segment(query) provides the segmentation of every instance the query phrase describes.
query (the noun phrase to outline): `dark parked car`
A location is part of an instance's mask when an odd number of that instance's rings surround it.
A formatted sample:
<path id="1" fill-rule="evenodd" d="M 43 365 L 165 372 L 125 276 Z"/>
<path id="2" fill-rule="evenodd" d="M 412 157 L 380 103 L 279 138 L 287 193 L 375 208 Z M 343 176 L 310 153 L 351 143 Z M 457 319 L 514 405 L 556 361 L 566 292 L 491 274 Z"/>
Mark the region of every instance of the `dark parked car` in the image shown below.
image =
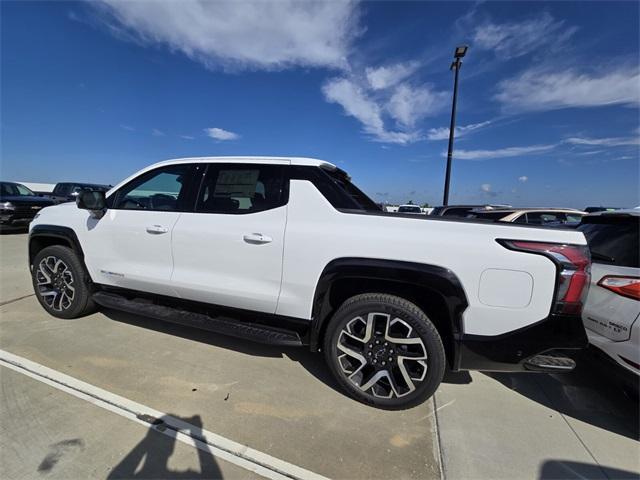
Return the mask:
<path id="1" fill-rule="evenodd" d="M 587 207 L 583 210 L 588 213 L 593 213 L 605 211 L 614 211 L 619 209 L 619 207 L 607 207 L 600 206 L 596 207 Z"/>
<path id="2" fill-rule="evenodd" d="M 51 199 L 37 195 L 22 184 L 11 182 L 0 182 L 0 225 L 7 226 L 22 226 L 27 225 L 42 208 L 55 204 Z"/>
<path id="3" fill-rule="evenodd" d="M 107 191 L 112 187 L 107 185 L 83 183 L 65 182 L 57 183 L 52 192 L 49 196 L 54 202 L 59 203 L 74 201 L 81 190 Z"/>
<path id="4" fill-rule="evenodd" d="M 455 205 L 439 206 L 434 208 L 430 214 L 430 215 L 435 216 L 443 216 L 464 217 L 468 216 L 466 215 L 473 210 L 477 210 L 481 209 L 490 210 L 500 208 L 510 207 L 510 205 L 500 205 L 486 204 L 484 205 Z"/>

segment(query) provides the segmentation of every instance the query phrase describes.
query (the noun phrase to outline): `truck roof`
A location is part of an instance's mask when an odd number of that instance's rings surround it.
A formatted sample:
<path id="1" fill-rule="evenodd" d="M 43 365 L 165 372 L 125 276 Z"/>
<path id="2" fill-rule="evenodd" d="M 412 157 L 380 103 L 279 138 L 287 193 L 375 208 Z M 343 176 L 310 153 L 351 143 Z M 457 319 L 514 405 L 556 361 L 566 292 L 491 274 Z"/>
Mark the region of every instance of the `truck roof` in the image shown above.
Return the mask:
<path id="1" fill-rule="evenodd" d="M 253 163 L 260 164 L 269 163 L 285 165 L 291 165 L 314 166 L 327 168 L 332 170 L 338 168 L 333 164 L 323 160 L 304 157 L 247 156 L 209 156 L 207 157 L 192 157 L 171 159 L 160 162 L 150 166 L 154 168 L 160 166 L 181 163 Z"/>

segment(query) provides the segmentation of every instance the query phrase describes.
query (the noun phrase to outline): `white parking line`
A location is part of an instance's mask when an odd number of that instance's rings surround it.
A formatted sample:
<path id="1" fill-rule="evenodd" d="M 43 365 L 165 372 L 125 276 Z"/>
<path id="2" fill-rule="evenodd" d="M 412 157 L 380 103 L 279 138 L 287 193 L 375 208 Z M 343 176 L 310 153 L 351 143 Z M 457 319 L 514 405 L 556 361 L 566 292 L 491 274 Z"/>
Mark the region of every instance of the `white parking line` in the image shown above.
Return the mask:
<path id="1" fill-rule="evenodd" d="M 327 478 L 307 470 L 248 447 L 209 431 L 202 429 L 176 418 L 72 377 L 19 356 L 0 350 L 0 365 L 4 366 L 81 399 L 166 435 L 173 437 L 186 444 L 202 450 L 209 451 L 212 455 L 265 477 L 276 480 L 292 479 L 309 480 L 322 480 Z"/>

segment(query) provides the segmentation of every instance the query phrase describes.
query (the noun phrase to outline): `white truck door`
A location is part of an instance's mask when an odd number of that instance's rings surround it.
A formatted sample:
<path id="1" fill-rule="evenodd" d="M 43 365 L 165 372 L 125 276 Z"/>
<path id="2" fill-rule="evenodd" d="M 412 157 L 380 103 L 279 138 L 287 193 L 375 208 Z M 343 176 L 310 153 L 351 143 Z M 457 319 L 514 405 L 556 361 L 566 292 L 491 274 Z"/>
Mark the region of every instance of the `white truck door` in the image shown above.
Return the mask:
<path id="1" fill-rule="evenodd" d="M 170 285 L 170 280 L 173 264 L 171 249 L 171 237 L 172 231 L 182 211 L 193 207 L 188 184 L 193 181 L 191 174 L 194 167 L 188 164 L 178 164 L 156 169 L 142 174 L 123 186 L 109 198 L 110 207 L 101 219 L 89 218 L 83 242 L 86 263 L 94 282 L 102 284 L 164 295 L 176 295 Z"/>
<path id="2" fill-rule="evenodd" d="M 172 284 L 178 294 L 183 298 L 214 304 L 270 313 L 275 312 L 280 291 L 288 195 L 288 183 L 285 179 L 285 164 L 279 165 L 271 163 L 231 164 L 213 163 L 209 164 L 200 187 L 195 213 L 182 213 L 174 228 L 172 244 L 174 264 Z"/>

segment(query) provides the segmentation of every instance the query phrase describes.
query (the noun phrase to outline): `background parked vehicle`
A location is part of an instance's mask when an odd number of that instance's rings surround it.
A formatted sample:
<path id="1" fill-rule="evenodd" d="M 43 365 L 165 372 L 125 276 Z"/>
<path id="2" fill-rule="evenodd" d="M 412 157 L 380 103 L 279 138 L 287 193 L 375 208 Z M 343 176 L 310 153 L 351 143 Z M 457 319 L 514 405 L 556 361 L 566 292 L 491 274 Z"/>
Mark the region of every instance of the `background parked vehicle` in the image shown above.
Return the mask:
<path id="1" fill-rule="evenodd" d="M 587 207 L 583 210 L 588 213 L 594 213 L 604 211 L 613 211 L 621 209 L 618 207 L 607 207 L 599 206 L 597 207 Z"/>
<path id="2" fill-rule="evenodd" d="M 112 186 L 106 185 L 84 183 L 62 182 L 61 183 L 57 183 L 49 197 L 56 203 L 61 203 L 75 200 L 78 194 L 82 190 L 108 191 Z"/>
<path id="3" fill-rule="evenodd" d="M 429 215 L 438 216 L 443 216 L 466 217 L 467 214 L 473 210 L 479 210 L 483 209 L 488 210 L 492 210 L 496 208 L 506 208 L 511 207 L 511 205 L 489 204 L 483 205 L 455 205 L 439 206 L 434 208 Z"/>
<path id="4" fill-rule="evenodd" d="M 423 214 L 422 210 L 421 209 L 418 205 L 408 204 L 404 204 L 406 205 L 400 205 L 398 208 L 397 213 L 419 214 Z"/>
<path id="5" fill-rule="evenodd" d="M 473 210 L 467 214 L 467 218 L 473 218 L 493 221 L 508 222 L 523 224 L 538 225 L 542 225 L 577 224 L 586 213 L 575 209 L 545 208 L 524 208 L 520 209 L 514 208 L 499 208 L 501 209 L 483 210 Z"/>
<path id="6" fill-rule="evenodd" d="M 21 184 L 13 182 L 0 182 L 0 225 L 15 226 L 23 226 L 28 224 L 42 208 L 55 204 L 51 199 L 37 195 L 25 186 Z"/>
<path id="7" fill-rule="evenodd" d="M 578 229 L 584 233 L 590 248 L 592 260 L 591 283 L 583 313 L 583 319 L 590 342 L 594 350 L 615 366 L 612 370 L 621 378 L 625 385 L 632 388 L 637 396 L 640 373 L 640 240 L 640 209 L 596 213 L 584 217 Z"/>

